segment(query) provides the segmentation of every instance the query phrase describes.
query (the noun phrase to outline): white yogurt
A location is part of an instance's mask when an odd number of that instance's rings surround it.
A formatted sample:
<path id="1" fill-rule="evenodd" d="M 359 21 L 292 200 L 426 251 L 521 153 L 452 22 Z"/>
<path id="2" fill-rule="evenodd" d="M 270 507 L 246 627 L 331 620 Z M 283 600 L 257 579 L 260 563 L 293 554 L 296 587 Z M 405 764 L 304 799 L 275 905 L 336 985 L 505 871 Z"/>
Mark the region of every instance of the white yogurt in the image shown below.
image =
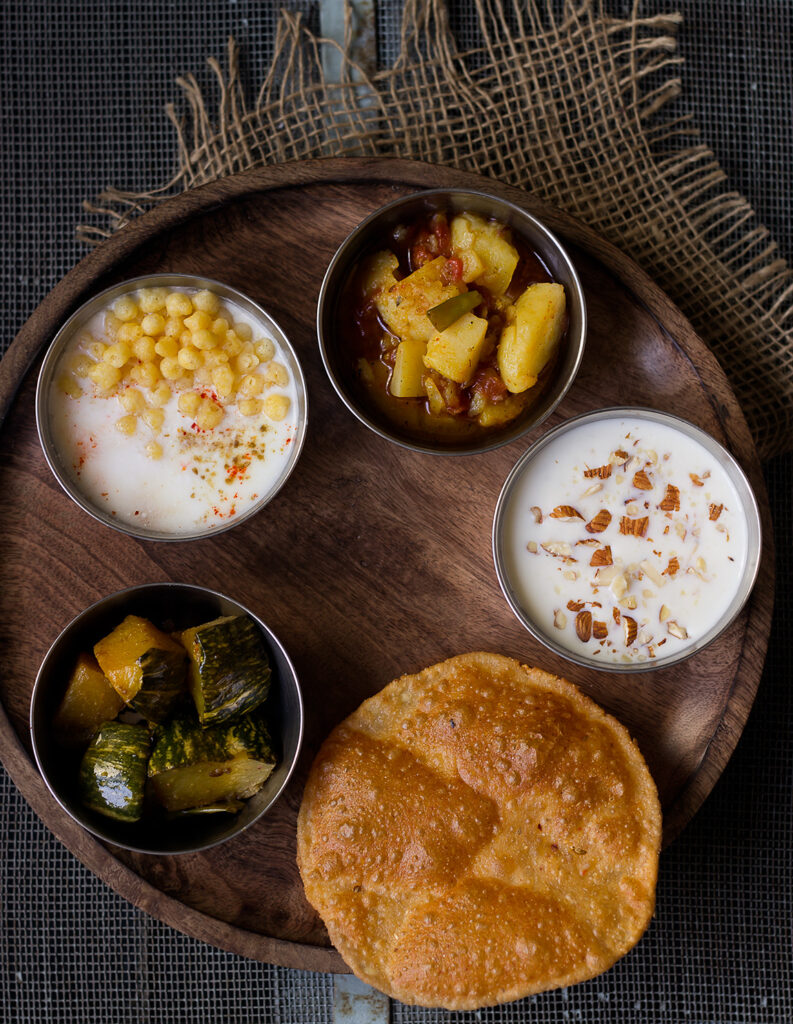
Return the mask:
<path id="1" fill-rule="evenodd" d="M 173 381 L 173 398 L 161 407 L 165 417 L 162 429 L 153 433 L 140 421 L 133 436 L 124 436 L 115 427 L 124 412 L 117 396 L 106 397 L 86 379 L 79 381 L 85 393 L 73 399 L 53 384 L 49 404 L 51 435 L 74 486 L 92 505 L 120 524 L 176 535 L 190 535 L 223 527 L 246 513 L 276 486 L 289 464 L 298 429 L 298 392 L 292 371 L 284 387 L 269 387 L 265 394 L 284 394 L 289 400 L 289 413 L 278 423 L 263 415 L 242 416 L 236 402 L 224 403 L 225 415 L 219 427 L 201 431 L 192 419 L 177 409 L 178 396 L 186 385 Z M 108 343 L 103 330 L 104 309 L 79 330 L 66 347 L 54 375 L 54 381 L 71 366 L 76 355 L 83 352 L 91 338 Z M 276 348 L 274 360 L 289 365 L 280 344 L 264 326 L 231 300 L 222 301 L 237 323 L 244 322 L 252 328 L 254 342 L 269 337 Z M 146 444 L 156 439 L 162 449 L 162 457 L 155 460 L 146 455 Z M 196 289 L 168 288 L 189 293 Z M 214 398 L 211 387 L 203 390 Z"/>
<path id="2" fill-rule="evenodd" d="M 687 650 L 721 621 L 739 588 L 747 561 L 748 525 L 738 493 L 719 460 L 696 440 L 666 425 L 637 418 L 625 417 L 586 422 L 556 436 L 526 464 L 504 507 L 502 542 L 505 575 L 529 620 L 573 654 L 616 664 L 671 657 Z"/>

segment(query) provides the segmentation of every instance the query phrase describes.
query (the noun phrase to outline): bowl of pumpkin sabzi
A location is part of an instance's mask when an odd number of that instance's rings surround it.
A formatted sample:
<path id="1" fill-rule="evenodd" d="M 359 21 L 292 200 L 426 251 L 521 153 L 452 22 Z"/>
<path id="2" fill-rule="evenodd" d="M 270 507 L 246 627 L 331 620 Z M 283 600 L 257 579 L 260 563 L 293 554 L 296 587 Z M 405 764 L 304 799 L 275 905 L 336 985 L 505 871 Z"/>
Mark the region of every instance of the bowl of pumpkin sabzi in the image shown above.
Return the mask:
<path id="1" fill-rule="evenodd" d="M 303 709 L 298 679 L 286 651 L 267 625 L 237 601 L 202 587 L 173 583 L 138 586 L 104 598 L 76 617 L 55 641 L 41 666 L 32 692 L 30 724 L 34 753 L 41 773 L 53 796 L 68 813 L 97 837 L 127 849 L 154 854 L 188 853 L 207 848 L 244 831 L 273 805 L 290 779 L 302 741 Z"/>
<path id="2" fill-rule="evenodd" d="M 572 261 L 558 238 L 539 220 L 517 205 L 482 192 L 434 190 L 403 197 L 370 214 L 342 243 L 328 267 L 318 298 L 317 329 L 320 352 L 333 388 L 351 412 L 378 435 L 413 450 L 437 454 L 472 454 L 497 448 L 531 431 L 550 415 L 573 383 L 582 359 L 586 332 L 586 311 L 583 291 Z"/>

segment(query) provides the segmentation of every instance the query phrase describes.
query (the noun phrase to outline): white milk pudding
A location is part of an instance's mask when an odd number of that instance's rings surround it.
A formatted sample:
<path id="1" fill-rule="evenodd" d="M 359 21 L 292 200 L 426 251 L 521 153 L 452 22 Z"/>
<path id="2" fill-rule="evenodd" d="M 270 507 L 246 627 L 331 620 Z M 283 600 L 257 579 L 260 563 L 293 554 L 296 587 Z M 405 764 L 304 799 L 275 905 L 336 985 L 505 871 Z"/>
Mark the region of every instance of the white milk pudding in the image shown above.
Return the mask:
<path id="1" fill-rule="evenodd" d="M 236 303 L 205 288 L 151 287 L 125 293 L 95 314 L 69 339 L 57 365 L 49 398 L 49 431 L 62 468 L 88 503 L 122 527 L 179 536 L 193 536 L 230 525 L 273 492 L 289 468 L 298 431 L 299 406 L 297 385 L 283 346 L 257 318 Z"/>
<path id="2" fill-rule="evenodd" d="M 556 435 L 524 465 L 504 506 L 502 540 L 503 570 L 521 608 L 541 632 L 574 655 L 610 663 L 632 663 L 678 656 L 721 623 L 741 586 L 747 562 L 748 530 L 743 504 L 720 459 L 691 436 L 662 423 L 629 415 L 584 422 Z"/>

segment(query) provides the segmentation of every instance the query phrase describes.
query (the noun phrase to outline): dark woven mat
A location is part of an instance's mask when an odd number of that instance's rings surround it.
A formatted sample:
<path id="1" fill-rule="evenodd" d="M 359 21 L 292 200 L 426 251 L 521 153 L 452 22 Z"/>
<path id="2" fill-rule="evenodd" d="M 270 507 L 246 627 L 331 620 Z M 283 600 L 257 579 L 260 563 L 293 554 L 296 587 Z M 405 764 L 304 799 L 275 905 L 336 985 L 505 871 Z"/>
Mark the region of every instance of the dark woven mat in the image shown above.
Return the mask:
<path id="1" fill-rule="evenodd" d="M 2 351 L 50 287 L 84 254 L 72 237 L 82 200 L 110 183 L 140 188 L 165 177 L 173 166 L 173 139 L 161 106 L 176 95 L 174 76 L 193 70 L 209 85 L 203 57 L 222 53 L 229 33 L 241 42 L 251 85 L 263 75 L 279 3 L 229 0 L 100 0 L 7 0 L 2 6 L 4 70 L 0 83 L 2 193 Z M 662 859 L 656 919 L 638 948 L 603 978 L 496 1010 L 457 1015 L 460 1020 L 744 1024 L 793 1022 L 793 753 L 791 749 L 793 600 L 791 590 L 793 456 L 767 465 L 779 553 L 775 627 L 763 682 L 746 731 L 723 777 L 697 817 Z M 137 911 L 95 879 L 41 825 L 5 774 L 0 774 L 0 1024 L 50 1022 L 170 1024 L 331 1021 L 332 978 L 252 963 L 186 938 Z M 736 189 L 747 195 L 789 259 L 793 258 L 793 216 L 789 187 L 793 153 L 793 6 L 783 0 L 682 0 L 683 96 L 677 106 L 693 113 Z M 395 53 L 399 3 L 380 0 L 380 59 Z M 453 19 L 466 46 L 476 32 L 471 3 L 454 4 Z M 394 1006 L 393 1021 L 445 1021 L 450 1015 Z M 316 4 L 291 2 L 317 25 Z M 622 14 L 631 4 L 612 1 L 609 9 Z M 668 10 L 671 4 L 652 2 L 646 10 Z"/>

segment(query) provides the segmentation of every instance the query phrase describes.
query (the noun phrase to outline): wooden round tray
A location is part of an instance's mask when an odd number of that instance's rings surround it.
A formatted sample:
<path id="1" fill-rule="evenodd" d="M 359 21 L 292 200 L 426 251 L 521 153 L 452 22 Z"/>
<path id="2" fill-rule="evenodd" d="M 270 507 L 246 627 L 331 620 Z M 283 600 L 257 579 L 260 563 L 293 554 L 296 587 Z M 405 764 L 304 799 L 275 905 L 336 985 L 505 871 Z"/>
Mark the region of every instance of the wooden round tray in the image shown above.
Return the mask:
<path id="1" fill-rule="evenodd" d="M 326 160 L 259 169 L 211 184 L 165 202 L 90 253 L 50 294 L 25 325 L 0 366 L 0 536 L 0 614 L 3 662 L 0 690 L 0 756 L 18 786 L 45 823 L 83 863 L 127 899 L 185 933 L 249 957 L 304 969 L 346 970 L 305 897 L 295 862 L 295 820 L 308 767 L 324 735 L 362 700 L 394 678 L 466 650 L 493 650 L 565 675 L 623 721 L 638 741 L 661 791 L 667 842 L 679 832 L 708 794 L 735 746 L 755 695 L 767 646 L 773 595 L 771 536 L 767 500 L 756 454 L 742 414 L 719 366 L 676 307 L 632 262 L 590 229 L 521 191 L 475 175 L 407 161 Z M 672 410 L 705 428 L 734 452 L 751 479 L 763 513 L 766 547 L 755 592 L 739 621 L 708 650 L 673 669 L 633 677 L 591 671 L 566 663 L 538 646 L 513 617 L 498 588 L 490 551 L 491 518 L 502 482 L 530 438 L 484 455 L 454 459 L 410 453 L 375 436 L 341 405 L 324 374 L 315 337 L 315 302 L 325 267 L 342 239 L 367 213 L 396 196 L 431 186 L 486 189 L 530 210 L 566 240 L 585 287 L 590 325 L 585 359 L 577 381 L 549 424 L 585 410 L 625 402 Z M 67 817 L 44 787 L 32 760 L 28 735 L 29 697 L 38 666 L 53 638 L 79 611 L 100 597 L 129 585 L 162 580 L 184 581 L 220 589 L 251 607 L 271 626 L 292 656 L 303 686 L 307 720 L 303 756 L 288 789 L 272 813 L 238 839 L 198 855 L 146 857 L 103 846 Z M 34 390 L 38 358 L 64 320 L 85 298 L 118 280 L 156 271 L 203 273 L 241 289 L 269 310 L 290 336 L 302 360 L 310 392 L 307 446 L 291 479 L 268 508 L 241 527 L 213 539 L 171 544 L 141 543 L 96 523 L 69 500 L 51 475 L 38 445 L 34 419 Z"/>

